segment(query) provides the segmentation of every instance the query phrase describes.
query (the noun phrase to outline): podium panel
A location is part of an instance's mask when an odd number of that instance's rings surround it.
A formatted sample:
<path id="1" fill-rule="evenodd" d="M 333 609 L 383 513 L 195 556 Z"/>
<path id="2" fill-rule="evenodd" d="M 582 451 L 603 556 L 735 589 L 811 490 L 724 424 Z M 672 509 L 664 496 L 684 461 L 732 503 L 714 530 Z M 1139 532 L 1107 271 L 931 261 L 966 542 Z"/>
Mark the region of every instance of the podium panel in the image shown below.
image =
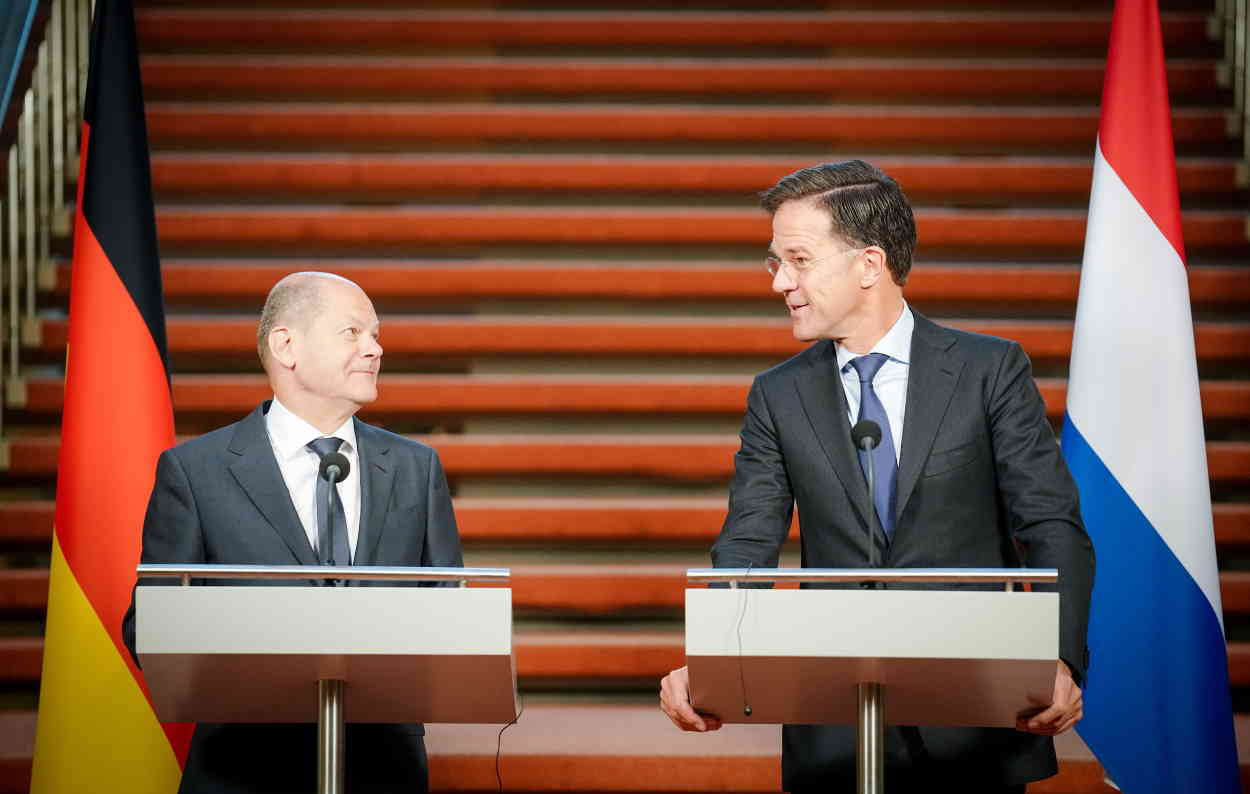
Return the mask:
<path id="1" fill-rule="evenodd" d="M 511 589 L 500 588 L 335 587 L 148 587 L 136 589 L 137 649 L 158 717 L 163 721 L 241 722 L 316 722 L 318 718 L 317 680 L 336 679 L 345 682 L 344 714 L 346 722 L 422 722 L 507 723 L 516 717 L 515 664 L 511 627 Z"/>
<path id="2" fill-rule="evenodd" d="M 858 723 L 857 683 L 883 684 L 891 724 L 1014 727 L 1017 712 L 1051 701 L 1058 652 L 1058 593 L 907 590 L 774 590 L 737 588 L 686 590 L 686 652 L 694 707 L 731 723 L 852 724 Z"/>

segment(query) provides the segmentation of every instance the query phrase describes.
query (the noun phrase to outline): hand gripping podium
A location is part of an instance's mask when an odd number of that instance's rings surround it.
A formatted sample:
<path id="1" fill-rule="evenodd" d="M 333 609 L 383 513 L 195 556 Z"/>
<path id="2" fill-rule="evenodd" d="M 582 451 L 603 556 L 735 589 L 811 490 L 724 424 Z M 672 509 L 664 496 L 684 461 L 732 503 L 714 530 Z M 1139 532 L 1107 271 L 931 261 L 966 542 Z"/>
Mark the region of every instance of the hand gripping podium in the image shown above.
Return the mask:
<path id="1" fill-rule="evenodd" d="M 728 588 L 686 590 L 686 648 L 692 706 L 727 723 L 858 724 L 858 791 L 882 792 L 885 713 L 892 724 L 1014 727 L 1017 714 L 1051 702 L 1058 655 L 1058 592 L 1015 592 L 1016 583 L 1056 583 L 1057 570 L 1005 569 L 690 569 L 687 574 L 690 583 L 728 582 Z M 969 582 L 1005 584 L 1005 591 L 873 589 L 757 589 L 737 586 L 744 582 L 887 583 L 892 589 L 921 584 Z"/>
<path id="2" fill-rule="evenodd" d="M 343 722 L 509 723 L 517 717 L 515 658 L 512 645 L 511 589 L 465 587 L 468 581 L 507 583 L 511 573 L 505 569 L 356 566 L 247 566 L 175 565 L 139 565 L 139 578 L 178 578 L 186 586 L 194 578 L 392 581 L 398 583 L 454 581 L 461 587 L 355 587 L 141 586 L 136 589 L 136 646 L 157 716 L 167 722 L 318 722 L 318 790 L 324 794 L 344 792 Z"/>

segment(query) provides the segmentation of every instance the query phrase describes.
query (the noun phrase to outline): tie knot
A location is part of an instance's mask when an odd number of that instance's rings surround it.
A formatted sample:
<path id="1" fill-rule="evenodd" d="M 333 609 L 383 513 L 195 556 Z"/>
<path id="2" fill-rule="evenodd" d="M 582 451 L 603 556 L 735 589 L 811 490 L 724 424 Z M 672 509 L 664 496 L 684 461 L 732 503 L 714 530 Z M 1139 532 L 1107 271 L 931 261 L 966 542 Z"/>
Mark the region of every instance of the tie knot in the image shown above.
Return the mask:
<path id="1" fill-rule="evenodd" d="M 321 457 L 333 452 L 337 452 L 344 442 L 343 439 L 335 437 L 322 437 L 314 440 L 306 445 L 306 446 Z"/>
<path id="2" fill-rule="evenodd" d="M 888 356 L 882 353 L 871 353 L 866 355 L 854 358 L 850 360 L 849 364 L 854 367 L 858 374 L 859 379 L 861 383 L 871 383 L 876 374 L 888 359 Z"/>

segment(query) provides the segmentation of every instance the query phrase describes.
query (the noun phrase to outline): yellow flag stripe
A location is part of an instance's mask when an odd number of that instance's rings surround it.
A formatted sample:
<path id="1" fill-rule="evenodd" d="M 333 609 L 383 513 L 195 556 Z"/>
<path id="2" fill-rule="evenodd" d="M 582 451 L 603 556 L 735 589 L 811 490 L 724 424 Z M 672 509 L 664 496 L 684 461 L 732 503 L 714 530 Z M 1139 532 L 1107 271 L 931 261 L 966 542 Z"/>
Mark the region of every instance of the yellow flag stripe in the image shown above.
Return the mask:
<path id="1" fill-rule="evenodd" d="M 69 568 L 54 532 L 45 644 L 31 794 L 175 794 L 182 773 L 165 733 L 139 687 Z"/>

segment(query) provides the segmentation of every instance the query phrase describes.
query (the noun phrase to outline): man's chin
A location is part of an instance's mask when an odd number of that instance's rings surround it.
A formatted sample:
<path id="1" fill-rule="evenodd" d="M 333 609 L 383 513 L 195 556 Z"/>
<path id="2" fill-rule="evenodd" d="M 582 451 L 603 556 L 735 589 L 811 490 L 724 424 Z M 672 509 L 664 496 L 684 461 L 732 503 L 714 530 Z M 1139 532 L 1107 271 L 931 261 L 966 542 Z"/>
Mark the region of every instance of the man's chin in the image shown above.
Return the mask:
<path id="1" fill-rule="evenodd" d="M 359 406 L 363 406 L 375 402 L 378 396 L 378 391 L 376 387 L 372 389 L 361 389 L 355 392 L 351 395 L 351 399 Z"/>
<path id="2" fill-rule="evenodd" d="M 816 341 L 819 337 L 808 329 L 804 328 L 797 324 L 792 327 L 792 332 L 795 339 L 802 342 L 809 342 Z"/>

